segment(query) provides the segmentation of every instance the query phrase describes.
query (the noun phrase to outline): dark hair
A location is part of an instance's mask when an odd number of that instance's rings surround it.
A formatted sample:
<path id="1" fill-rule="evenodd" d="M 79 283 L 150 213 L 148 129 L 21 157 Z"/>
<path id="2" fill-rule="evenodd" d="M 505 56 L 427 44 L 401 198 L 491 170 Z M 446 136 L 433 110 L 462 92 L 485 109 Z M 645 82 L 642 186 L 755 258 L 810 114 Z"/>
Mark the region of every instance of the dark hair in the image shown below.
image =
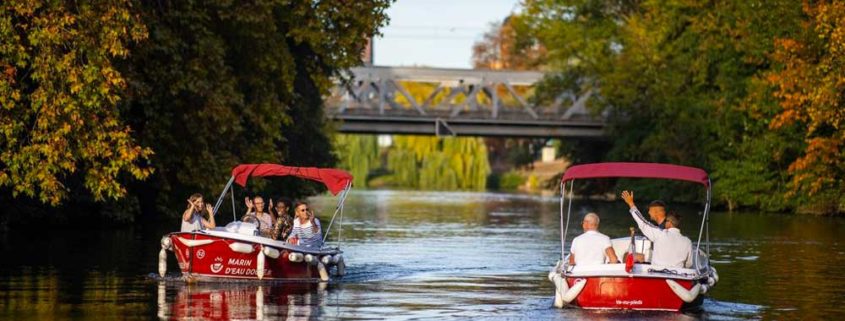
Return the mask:
<path id="1" fill-rule="evenodd" d="M 660 200 L 655 200 L 650 203 L 649 202 L 648 208 L 657 207 L 661 207 L 666 208 L 666 203 Z"/>
<path id="2" fill-rule="evenodd" d="M 290 208 L 291 202 L 291 200 L 287 198 L 283 197 L 278 197 L 277 200 L 276 204 L 282 203 L 283 204 L 288 208 Z"/>
<path id="3" fill-rule="evenodd" d="M 679 228 L 681 221 L 681 215 L 674 211 L 670 211 L 666 216 L 665 220 L 671 223 L 675 228 Z"/>

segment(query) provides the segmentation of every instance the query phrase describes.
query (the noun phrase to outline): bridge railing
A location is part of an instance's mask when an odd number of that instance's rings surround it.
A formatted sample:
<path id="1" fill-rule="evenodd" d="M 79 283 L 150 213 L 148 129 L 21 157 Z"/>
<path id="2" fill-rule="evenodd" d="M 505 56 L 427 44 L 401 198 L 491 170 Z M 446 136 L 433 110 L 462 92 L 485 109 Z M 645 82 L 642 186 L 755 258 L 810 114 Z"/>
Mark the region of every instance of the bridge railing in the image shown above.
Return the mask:
<path id="1" fill-rule="evenodd" d="M 534 94 L 535 84 L 543 77 L 542 73 L 527 71 L 490 71 L 455 69 L 399 67 L 360 67 L 350 69 L 350 83 L 338 84 L 327 101 L 328 113 L 332 116 L 353 115 L 419 117 L 446 119 L 465 118 L 499 120 L 554 120 L 591 119 L 585 105 L 592 92 L 588 91 L 578 96 L 571 93 L 560 93 L 552 104 L 541 106 L 533 105 L 530 98 Z"/>

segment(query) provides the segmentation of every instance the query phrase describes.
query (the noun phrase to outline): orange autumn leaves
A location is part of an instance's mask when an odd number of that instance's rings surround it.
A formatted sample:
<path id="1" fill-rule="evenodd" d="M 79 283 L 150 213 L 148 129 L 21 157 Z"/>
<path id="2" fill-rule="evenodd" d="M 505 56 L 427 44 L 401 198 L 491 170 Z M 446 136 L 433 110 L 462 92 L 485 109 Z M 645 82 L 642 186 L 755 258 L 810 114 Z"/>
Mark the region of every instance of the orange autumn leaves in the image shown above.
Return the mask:
<path id="1" fill-rule="evenodd" d="M 845 119 L 845 50 L 845 2 L 822 3 L 813 5 L 804 3 L 804 11 L 809 17 L 799 37 L 777 39 L 773 60 L 783 65 L 782 69 L 769 73 L 766 80 L 775 87 L 774 96 L 779 99 L 779 104 L 782 110 L 771 122 L 770 129 L 777 131 L 792 126 L 806 126 L 805 135 L 806 149 L 788 168 L 793 175 L 792 184 L 795 192 L 814 194 L 824 190 L 840 190 L 844 187 L 838 179 L 845 170 L 845 155 L 841 152 L 845 144 L 845 130 L 842 126 Z"/>
<path id="2" fill-rule="evenodd" d="M 55 205 L 67 198 L 70 190 L 68 177 L 77 176 L 80 183 L 98 200 L 121 197 L 127 192 L 118 180 L 120 175 L 129 175 L 135 178 L 146 178 L 152 170 L 138 163 L 151 154 L 151 150 L 137 145 L 130 136 L 130 129 L 120 120 L 117 105 L 126 82 L 112 64 L 112 59 L 125 57 L 128 53 L 127 45 L 147 38 L 146 30 L 133 13 L 130 1 L 96 1 L 81 4 L 34 1 L 4 1 L 0 6 L 0 139 L 0 187 L 8 187 L 14 196 L 21 194 Z"/>

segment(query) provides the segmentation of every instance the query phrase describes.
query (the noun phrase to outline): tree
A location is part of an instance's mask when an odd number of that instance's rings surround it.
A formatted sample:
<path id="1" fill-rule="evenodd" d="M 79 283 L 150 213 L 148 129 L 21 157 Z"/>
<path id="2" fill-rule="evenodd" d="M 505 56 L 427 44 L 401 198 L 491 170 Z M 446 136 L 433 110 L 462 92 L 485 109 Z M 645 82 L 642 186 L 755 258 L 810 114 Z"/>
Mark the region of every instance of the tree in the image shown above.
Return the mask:
<path id="1" fill-rule="evenodd" d="M 823 1 L 813 4 L 805 2 L 803 8 L 808 18 L 797 37 L 778 38 L 773 60 L 783 67 L 768 73 L 767 81 L 776 88 L 774 94 L 781 108 L 770 124 L 770 128 L 779 133 L 791 131 L 796 126 L 805 129 L 802 136 L 806 146 L 789 166 L 789 171 L 793 176 L 790 184 L 793 192 L 810 200 L 810 210 L 824 213 L 838 211 L 845 206 L 845 143 L 845 66 L 845 3 Z"/>
<path id="2" fill-rule="evenodd" d="M 484 190 L 490 170 L 486 146 L 481 138 L 467 137 L 448 137 L 444 138 L 420 136 L 395 136 L 394 145 L 388 152 L 388 161 L 387 168 L 393 172 L 393 182 L 400 187 L 417 187 L 430 190 Z"/>
<path id="3" fill-rule="evenodd" d="M 247 2 L 217 1 L 163 1 L 143 3 L 143 18 L 150 31 L 150 40 L 133 48 L 133 54 L 123 66 L 131 79 L 130 96 L 125 105 L 131 126 L 137 131 L 138 140 L 157 151 L 151 160 L 158 170 L 149 182 L 135 185 L 144 205 L 157 205 L 160 212 L 182 203 L 183 196 L 198 191 L 206 193 L 219 191 L 234 166 L 240 163 L 270 162 L 298 166 L 332 166 L 335 160 L 328 134 L 331 130 L 324 117 L 322 98 L 332 86 L 332 77 L 339 76 L 341 70 L 361 63 L 359 53 L 369 38 L 386 22 L 385 10 L 390 0 L 354 1 L 288 2 L 271 0 Z M 310 184 L 285 184 L 275 192 L 290 197 L 299 197 L 315 192 Z"/>
<path id="4" fill-rule="evenodd" d="M 517 14 L 511 14 L 501 23 L 494 23 L 490 25 L 490 30 L 483 35 L 483 39 L 473 44 L 473 62 L 474 68 L 481 69 L 534 70 L 541 66 L 546 54 L 546 50 L 539 42 L 536 37 L 531 36 L 524 16 Z"/>
<path id="5" fill-rule="evenodd" d="M 546 82 L 544 91 L 569 89 L 574 84 L 594 89 L 595 93 L 588 104 L 594 111 L 609 113 L 610 149 L 601 159 L 611 160 L 666 162 L 702 167 L 709 170 L 716 181 L 715 199 L 731 206 L 750 206 L 774 210 L 792 208 L 794 200 L 783 196 L 787 190 L 785 174 L 799 142 L 794 127 L 784 131 L 782 137 L 769 133 L 768 120 L 777 109 L 770 86 L 760 79 L 777 64 L 770 59 L 775 47 L 774 39 L 795 33 L 803 16 L 800 6 L 793 1 L 770 1 L 762 11 L 758 2 L 649 1 L 573 0 L 569 1 L 526 1 L 526 11 L 534 34 L 548 50 L 551 69 L 561 74 Z"/>
<path id="6" fill-rule="evenodd" d="M 362 135 L 336 134 L 334 144 L 339 162 L 339 166 L 350 171 L 354 178 L 353 184 L 357 187 L 367 188 L 367 179 L 370 171 L 379 167 L 379 149 L 376 135 Z"/>
<path id="7" fill-rule="evenodd" d="M 148 35 L 131 1 L 22 1 L 10 0 L 0 4 L 0 121 L 0 187 L 10 189 L 13 196 L 25 195 L 55 206 L 67 198 L 70 192 L 86 191 L 98 201 L 123 197 L 127 192 L 121 178 L 145 179 L 153 169 L 145 161 L 151 157 L 153 151 L 138 144 L 117 106 L 127 82 L 126 76 L 115 67 L 115 60 L 128 56 L 130 46 L 145 39 Z"/>

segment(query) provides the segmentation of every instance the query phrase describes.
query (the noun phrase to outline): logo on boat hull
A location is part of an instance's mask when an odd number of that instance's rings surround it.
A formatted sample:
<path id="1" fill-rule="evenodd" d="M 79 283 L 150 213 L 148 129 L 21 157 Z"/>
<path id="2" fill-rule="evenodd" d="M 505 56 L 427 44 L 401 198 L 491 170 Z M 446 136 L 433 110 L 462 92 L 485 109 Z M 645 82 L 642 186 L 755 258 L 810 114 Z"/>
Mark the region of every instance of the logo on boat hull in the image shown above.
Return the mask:
<path id="1" fill-rule="evenodd" d="M 223 259 L 220 257 L 216 257 L 215 259 L 215 263 L 211 264 L 210 267 L 211 271 L 214 273 L 219 273 L 223 268 Z"/>
<path id="2" fill-rule="evenodd" d="M 197 251 L 197 258 L 199 259 L 203 259 L 205 257 L 205 253 L 204 249 L 201 249 Z"/>

